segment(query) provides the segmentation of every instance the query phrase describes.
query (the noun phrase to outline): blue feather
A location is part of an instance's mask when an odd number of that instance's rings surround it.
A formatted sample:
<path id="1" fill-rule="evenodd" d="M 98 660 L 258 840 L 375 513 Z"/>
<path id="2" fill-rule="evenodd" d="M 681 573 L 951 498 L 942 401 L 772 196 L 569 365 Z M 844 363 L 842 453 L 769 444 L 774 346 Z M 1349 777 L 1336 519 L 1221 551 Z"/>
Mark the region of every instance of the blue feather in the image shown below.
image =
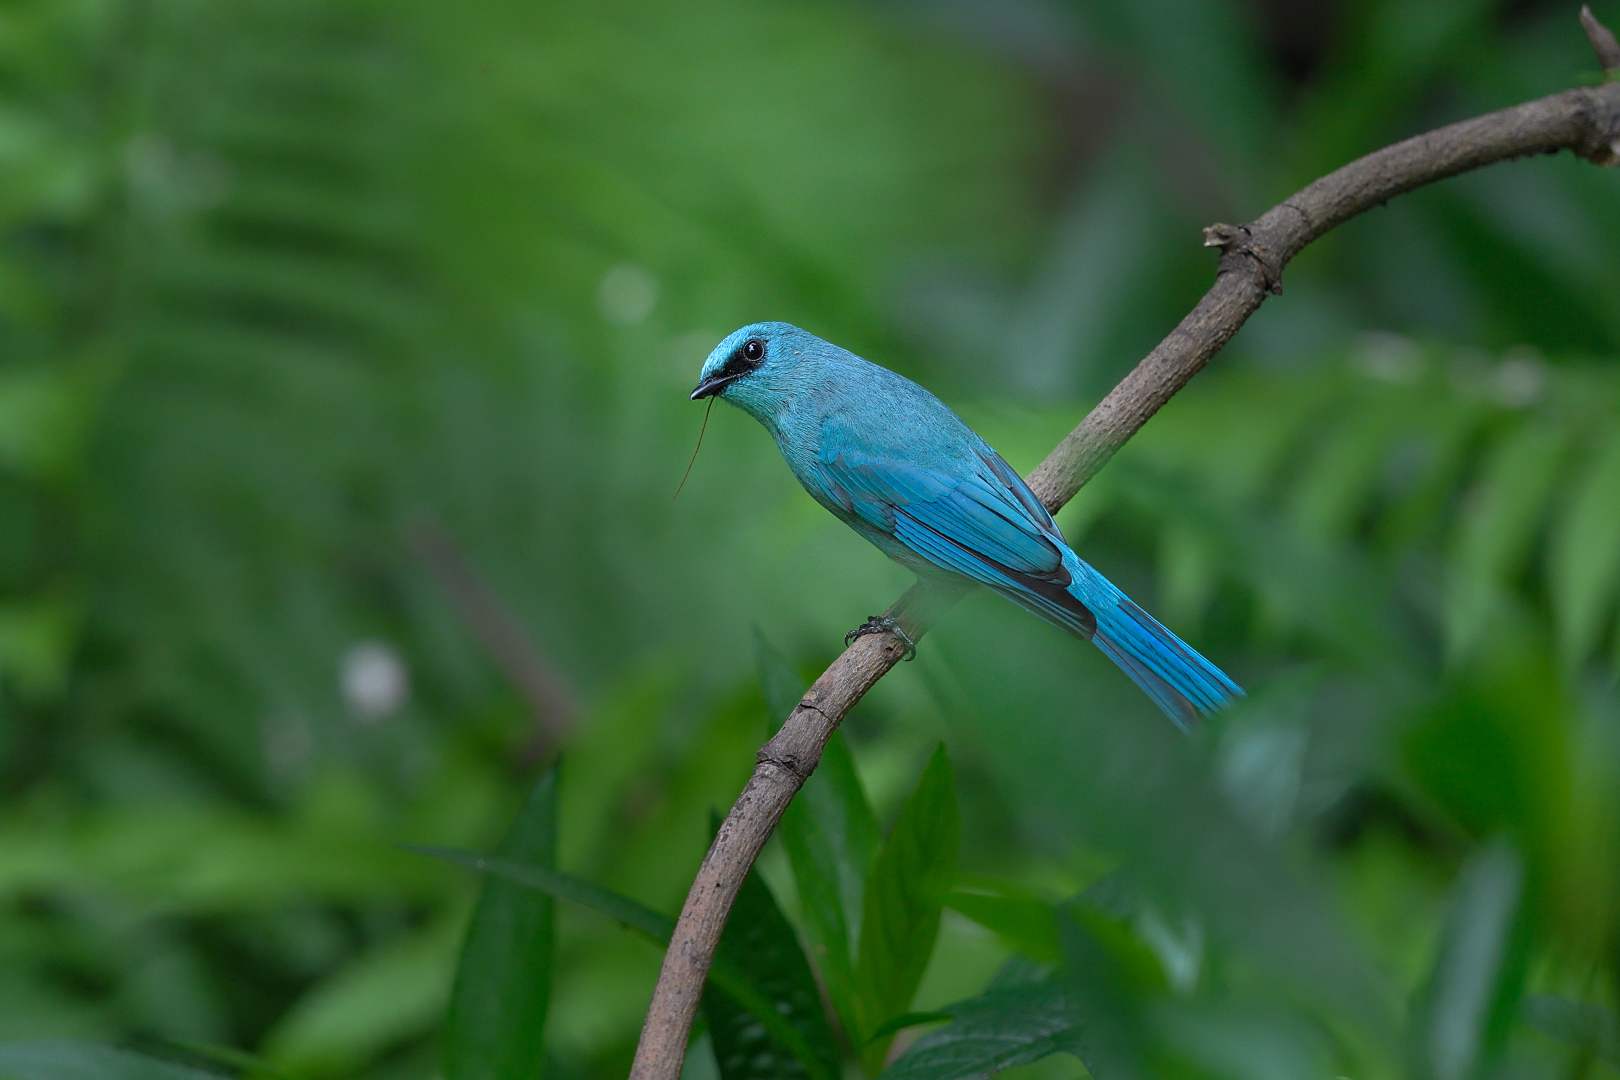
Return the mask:
<path id="1" fill-rule="evenodd" d="M 704 365 L 694 397 L 718 394 L 756 417 L 772 434 L 787 463 L 812 497 L 893 558 L 922 575 L 962 578 L 982 584 L 1047 620 L 1093 643 L 1182 727 L 1244 693 L 1233 680 L 1143 610 L 1069 548 L 1051 516 L 1016 472 L 938 399 L 914 383 L 786 323 L 759 323 L 740 329 L 721 342 Z"/>

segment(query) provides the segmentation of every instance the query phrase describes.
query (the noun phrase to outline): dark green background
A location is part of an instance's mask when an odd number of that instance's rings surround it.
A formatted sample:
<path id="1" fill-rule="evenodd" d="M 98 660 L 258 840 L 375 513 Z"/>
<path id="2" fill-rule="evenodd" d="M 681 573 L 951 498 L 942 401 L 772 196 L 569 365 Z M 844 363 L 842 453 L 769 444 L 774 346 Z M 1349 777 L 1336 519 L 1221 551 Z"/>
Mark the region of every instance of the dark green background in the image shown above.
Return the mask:
<path id="1" fill-rule="evenodd" d="M 712 343 L 748 320 L 787 318 L 928 384 L 1026 471 L 1199 296 L 1214 269 L 1199 228 L 1252 217 L 1320 173 L 1397 137 L 1599 78 L 1570 6 L 1562 3 L 755 3 L 400 3 L 370 0 L 11 0 L 0 16 L 0 1038 L 234 1046 L 295 1077 L 431 1077 L 446 1004 L 477 880 L 399 844 L 494 848 L 535 782 L 537 761 L 561 746 L 559 866 L 672 913 L 706 843 L 709 808 L 730 805 L 769 720 L 754 662 L 756 627 L 807 677 L 833 657 L 844 631 L 891 600 L 906 578 L 804 497 L 754 423 L 720 407 L 684 495 L 670 499 L 700 420 L 686 396 Z M 1620 176 L 1563 155 L 1494 167 L 1397 200 L 1312 246 L 1287 273 L 1286 290 L 1058 518 L 1083 555 L 1251 689 L 1251 702 L 1186 741 L 1092 650 L 988 597 L 963 604 L 844 727 L 880 821 L 890 823 L 936 742 L 948 745 L 961 812 L 959 885 L 1061 901 L 1124 861 L 1151 883 L 1160 925 L 1136 928 L 1172 976 L 1167 985 L 1108 984 L 1096 994 L 1185 1076 L 1614 1076 L 1620 1043 L 1608 1009 L 1616 993 L 1620 828 Z M 607 920 L 560 905 L 546 1046 L 556 1076 L 608 1076 L 625 1068 L 659 956 Z M 917 1009 L 977 994 L 1011 952 L 1004 940 L 948 910 Z M 458 562 L 522 631 L 521 665 L 551 684 L 540 719 L 465 611 L 467 585 Z M 407 679 L 399 700 L 373 703 L 343 687 L 368 662 Z M 764 874 L 791 913 L 796 894 L 774 847 Z M 1073 1076 L 1066 1056 L 1020 1075 Z M 692 1075 L 714 1075 L 704 1036 Z"/>

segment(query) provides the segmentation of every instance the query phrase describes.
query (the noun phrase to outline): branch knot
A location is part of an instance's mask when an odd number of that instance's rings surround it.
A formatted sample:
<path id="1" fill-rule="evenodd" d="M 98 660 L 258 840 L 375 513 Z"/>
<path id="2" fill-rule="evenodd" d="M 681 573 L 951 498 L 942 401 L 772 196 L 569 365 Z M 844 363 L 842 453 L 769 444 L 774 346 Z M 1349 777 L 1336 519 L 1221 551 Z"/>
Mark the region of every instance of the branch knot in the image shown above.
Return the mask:
<path id="1" fill-rule="evenodd" d="M 1218 222 L 1203 229 L 1204 247 L 1219 248 L 1222 253 L 1218 273 L 1242 272 L 1249 264 L 1258 269 L 1260 287 L 1267 293 L 1279 296 L 1282 292 L 1282 262 L 1273 255 L 1269 247 L 1255 239 L 1255 230 L 1249 225 L 1232 225 Z M 1308 221 L 1308 215 L 1296 207 L 1290 207 Z"/>
<path id="2" fill-rule="evenodd" d="M 796 754 L 775 752 L 769 743 L 757 753 L 756 759 L 757 765 L 772 765 L 790 774 L 794 779 L 795 790 L 806 782 L 814 767 L 813 763 L 807 768 Z"/>
<path id="3" fill-rule="evenodd" d="M 1582 5 L 1579 17 L 1583 28 L 1600 64 L 1606 73 L 1612 76 L 1620 73 L 1620 43 L 1612 31 L 1597 19 L 1589 5 Z"/>

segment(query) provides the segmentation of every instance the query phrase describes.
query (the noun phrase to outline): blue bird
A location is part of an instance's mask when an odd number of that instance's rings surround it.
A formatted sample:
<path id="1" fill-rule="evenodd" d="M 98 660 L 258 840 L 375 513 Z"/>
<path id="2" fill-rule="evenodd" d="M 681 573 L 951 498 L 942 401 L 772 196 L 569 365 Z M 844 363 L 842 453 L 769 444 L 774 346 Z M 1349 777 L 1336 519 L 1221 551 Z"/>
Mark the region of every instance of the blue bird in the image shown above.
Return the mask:
<path id="1" fill-rule="evenodd" d="M 916 383 L 785 322 L 760 322 L 740 328 L 721 341 L 704 363 L 692 400 L 717 396 L 753 415 L 771 434 L 792 472 L 813 498 L 883 552 L 923 578 L 976 582 L 1093 644 L 1126 673 L 1180 727 L 1243 694 L 1234 681 L 1143 610 L 1069 548 L 1049 513 L 1013 468 L 941 401 Z M 892 621 L 873 617 L 850 635 L 900 630 Z"/>

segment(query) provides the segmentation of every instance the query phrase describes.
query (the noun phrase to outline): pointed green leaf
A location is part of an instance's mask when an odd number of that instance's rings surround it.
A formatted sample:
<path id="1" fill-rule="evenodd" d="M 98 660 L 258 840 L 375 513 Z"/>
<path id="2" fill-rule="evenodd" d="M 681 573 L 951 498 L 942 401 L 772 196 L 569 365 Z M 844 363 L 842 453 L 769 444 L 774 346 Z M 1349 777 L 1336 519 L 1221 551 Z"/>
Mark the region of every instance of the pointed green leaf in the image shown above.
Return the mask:
<path id="1" fill-rule="evenodd" d="M 912 1027 L 935 1024 L 949 1019 L 951 1014 L 943 1010 L 932 1010 L 921 1012 L 907 1012 L 891 1018 L 882 1024 L 869 1036 L 868 1041 L 884 1039 Z"/>
<path id="2" fill-rule="evenodd" d="M 1398 433 L 1411 425 L 1409 396 L 1376 392 L 1364 385 L 1356 396 L 1345 402 L 1347 418 L 1320 438 L 1325 444 L 1304 463 L 1298 482 L 1289 495 L 1289 515 L 1305 536 L 1335 539 L 1347 535 L 1357 515 L 1369 504 Z"/>
<path id="3" fill-rule="evenodd" d="M 823 751 L 821 763 L 786 812 L 778 831 L 792 868 L 810 952 L 842 1024 L 852 1035 L 858 1023 L 852 946 L 858 935 L 865 883 L 877 844 L 878 826 L 842 735 L 835 732 Z M 761 681 L 774 726 L 791 711 L 799 699 L 802 684 L 785 659 L 756 628 L 756 653 Z"/>
<path id="4" fill-rule="evenodd" d="M 496 856 L 429 845 L 407 845 L 407 850 L 457 864 L 480 873 L 485 873 L 595 911 L 662 945 L 674 927 L 674 920 L 633 900 L 571 875 L 545 867 L 519 863 Z"/>
<path id="5" fill-rule="evenodd" d="M 1523 988 L 1525 967 L 1521 921 L 1523 870 L 1515 851 L 1498 844 L 1475 856 L 1463 870 L 1426 993 L 1421 1024 L 1423 1071 L 1439 1080 L 1452 1080 L 1476 1075 L 1503 1041 Z"/>
<path id="6" fill-rule="evenodd" d="M 200 1064 L 205 1063 L 214 1067 L 229 1070 L 231 1075 L 240 1077 L 244 1080 L 293 1080 L 285 1073 L 277 1070 L 261 1057 L 233 1047 L 210 1043 L 202 1043 L 186 1040 L 175 1040 L 166 1044 Z"/>
<path id="7" fill-rule="evenodd" d="M 955 875 L 959 828 L 952 774 L 943 746 L 935 752 L 876 859 L 866 893 L 856 970 L 862 1006 L 862 1030 L 872 1030 L 889 1018 L 908 1009 L 932 954 L 944 898 Z M 869 1065 L 881 1064 L 888 1041 L 868 1044 L 865 1055 Z"/>
<path id="8" fill-rule="evenodd" d="M 1376 525 L 1382 548 L 1407 551 L 1432 536 L 1449 513 L 1454 492 L 1474 453 L 1474 439 L 1490 411 L 1473 401 L 1458 401 L 1438 388 L 1426 396 L 1428 411 L 1422 424 L 1407 434 L 1407 442 L 1395 450 L 1396 456 L 1413 462 Z"/>
<path id="9" fill-rule="evenodd" d="M 1055 1053 L 1065 1052 L 1079 1056 L 1080 1040 L 1071 992 L 1064 980 L 1052 980 L 1001 988 L 947 1007 L 943 1012 L 951 1019 L 947 1025 L 924 1035 L 882 1073 L 882 1080 L 959 1080 L 987 1076 L 1004 1069 L 1036 1061 Z"/>
<path id="10" fill-rule="evenodd" d="M 1611 607 L 1620 584 L 1620 433 L 1615 433 L 1573 482 L 1574 494 L 1567 513 L 1554 536 L 1549 562 L 1550 585 L 1560 642 L 1566 658 L 1575 664 L 1585 659 L 1596 646 L 1603 629 L 1605 612 Z"/>
<path id="11" fill-rule="evenodd" d="M 0 1080 L 218 1080 L 218 1074 L 204 1071 L 110 1047 L 79 1043 L 53 1041 L 0 1044 Z"/>
<path id="12" fill-rule="evenodd" d="M 1445 615 L 1446 640 L 1453 659 L 1469 654 L 1477 643 L 1486 638 L 1508 579 L 1523 565 L 1542 522 L 1547 501 L 1559 487 L 1558 475 L 1567 445 L 1567 432 L 1547 424 L 1528 424 L 1498 443 L 1485 465 L 1454 538 Z"/>
<path id="13" fill-rule="evenodd" d="M 946 906 L 995 933 L 1025 956 L 1046 963 L 1056 963 L 1060 954 L 1057 927 L 1057 912 L 1053 905 L 1037 897 L 1008 890 L 997 892 L 958 890 L 950 891 L 944 902 Z"/>
<path id="14" fill-rule="evenodd" d="M 465 851 L 413 844 L 409 850 L 458 864 L 593 910 L 642 935 L 660 948 L 666 947 L 674 928 L 674 920 L 621 895 L 559 871 Z M 810 1046 L 798 1029 L 781 1015 L 774 1002 L 754 981 L 746 969 L 720 954 L 710 969 L 709 982 L 731 996 L 800 1060 L 811 1066 L 819 1060 L 819 1051 Z"/>
<path id="15" fill-rule="evenodd" d="M 502 1079 L 540 1076 L 543 1070 L 543 1038 L 551 985 L 551 969 L 555 944 L 553 897 L 496 877 L 486 877 L 466 934 L 454 982 L 444 1036 L 444 1068 L 450 1080 Z M 552 768 L 538 781 L 498 852 L 503 858 L 553 869 L 556 858 L 557 769 Z"/>
<path id="16" fill-rule="evenodd" d="M 1132 1080 L 1157 1075 L 1147 1009 L 1166 990 L 1167 980 L 1156 953 L 1124 920 L 1088 902 L 1084 896 L 1064 906 L 1059 925 L 1068 988 L 1076 1021 L 1076 1051 L 1092 1075 L 1103 1080 Z"/>
<path id="17" fill-rule="evenodd" d="M 416 930 L 386 940 L 314 984 L 284 1013 L 266 1036 L 260 1051 L 273 1067 L 292 1074 L 352 1075 L 369 1057 L 409 1037 L 424 1034 L 441 1022 L 449 973 L 454 957 L 459 926 L 446 917 Z"/>
<path id="18" fill-rule="evenodd" d="M 835 1040 L 825 1015 L 816 983 L 794 930 L 756 869 L 751 869 L 738 893 L 719 947 L 720 957 L 748 975 L 785 1021 L 799 1032 L 812 1060 L 802 1060 L 723 990 L 706 991 L 702 1004 L 721 1077 L 725 1080 L 789 1080 L 800 1076 L 836 1080 L 841 1069 Z"/>
<path id="19" fill-rule="evenodd" d="M 1359 551 L 1302 536 L 1298 530 L 1265 511 L 1263 502 L 1246 506 L 1212 497 L 1212 485 L 1193 483 L 1187 474 L 1162 470 L 1134 461 L 1113 466 L 1129 480 L 1122 493 L 1126 501 L 1154 516 L 1178 522 L 1199 532 L 1216 553 L 1226 574 L 1251 588 L 1262 600 L 1263 610 L 1290 626 L 1306 629 L 1369 666 L 1388 667 L 1406 655 L 1401 631 L 1388 604 L 1378 599 L 1377 584 L 1381 580 Z"/>
<path id="20" fill-rule="evenodd" d="M 1066 970 L 1060 976 L 998 978 L 983 995 L 945 1007 L 950 1023 L 923 1036 L 882 1075 L 884 1080 L 950 1080 L 983 1076 L 1066 1052 L 1084 1061 L 1091 1075 L 1107 1080 L 1153 1076 L 1144 1008 L 1166 989 L 1164 974 L 1151 948 L 1138 938 L 1123 920 L 1082 898 L 1064 905 L 1052 933 L 1061 934 Z M 1118 888 L 1110 887 L 1106 898 L 1110 905 L 1120 900 Z"/>

